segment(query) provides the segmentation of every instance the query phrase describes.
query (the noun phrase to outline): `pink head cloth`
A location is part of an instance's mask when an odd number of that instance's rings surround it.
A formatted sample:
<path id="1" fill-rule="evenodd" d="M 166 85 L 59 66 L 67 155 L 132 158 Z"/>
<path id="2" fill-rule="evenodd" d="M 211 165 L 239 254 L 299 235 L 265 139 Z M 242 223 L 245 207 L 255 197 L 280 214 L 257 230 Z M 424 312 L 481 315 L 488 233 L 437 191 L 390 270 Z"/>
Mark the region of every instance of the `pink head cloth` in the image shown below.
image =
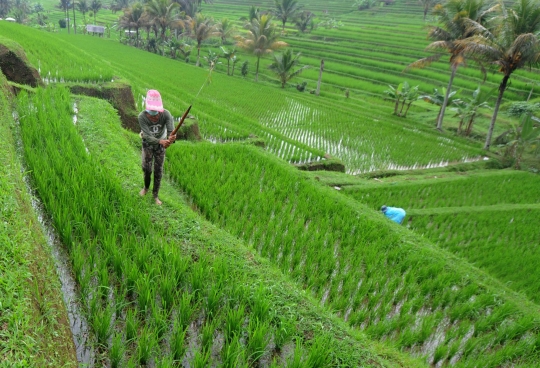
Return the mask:
<path id="1" fill-rule="evenodd" d="M 152 110 L 156 111 L 163 112 L 164 110 L 160 93 L 156 90 L 149 90 L 147 93 L 145 101 L 146 106 L 146 110 Z"/>

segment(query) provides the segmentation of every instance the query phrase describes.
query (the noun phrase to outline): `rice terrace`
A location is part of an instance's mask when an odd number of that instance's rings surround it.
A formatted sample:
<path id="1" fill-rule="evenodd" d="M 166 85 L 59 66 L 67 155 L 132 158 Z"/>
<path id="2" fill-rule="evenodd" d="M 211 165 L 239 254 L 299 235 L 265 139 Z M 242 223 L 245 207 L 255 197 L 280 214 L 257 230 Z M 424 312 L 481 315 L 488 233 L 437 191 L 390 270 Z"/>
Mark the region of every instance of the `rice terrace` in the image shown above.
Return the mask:
<path id="1" fill-rule="evenodd" d="M 38 2 L 1 0 L 0 5 L 0 127 L 2 139 L 0 157 L 0 367 L 540 367 L 540 5 L 537 0 L 494 1 L 480 0 L 264 0 L 259 2 L 234 0 L 45 0 Z M 166 117 L 163 104 L 180 128 L 174 137 L 155 138 L 154 154 L 166 152 L 162 179 L 148 184 L 143 173 L 149 141 L 141 121 Z M 388 218 L 396 208 L 407 212 L 403 221 Z M 156 158 L 153 176 L 160 169 Z"/>

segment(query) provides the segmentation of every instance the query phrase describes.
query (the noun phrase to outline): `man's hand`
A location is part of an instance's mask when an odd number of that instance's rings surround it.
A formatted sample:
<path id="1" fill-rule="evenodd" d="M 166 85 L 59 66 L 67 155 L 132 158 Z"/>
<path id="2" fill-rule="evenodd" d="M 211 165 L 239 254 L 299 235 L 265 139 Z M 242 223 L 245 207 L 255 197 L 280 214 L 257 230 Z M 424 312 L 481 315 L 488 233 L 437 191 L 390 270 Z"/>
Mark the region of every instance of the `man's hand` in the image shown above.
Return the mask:
<path id="1" fill-rule="evenodd" d="M 176 140 L 176 134 L 172 135 L 169 136 L 169 141 L 170 143 L 174 143 Z"/>
<path id="2" fill-rule="evenodd" d="M 168 140 L 160 140 L 159 143 L 160 144 L 165 148 L 168 148 L 170 146 L 171 142 Z"/>

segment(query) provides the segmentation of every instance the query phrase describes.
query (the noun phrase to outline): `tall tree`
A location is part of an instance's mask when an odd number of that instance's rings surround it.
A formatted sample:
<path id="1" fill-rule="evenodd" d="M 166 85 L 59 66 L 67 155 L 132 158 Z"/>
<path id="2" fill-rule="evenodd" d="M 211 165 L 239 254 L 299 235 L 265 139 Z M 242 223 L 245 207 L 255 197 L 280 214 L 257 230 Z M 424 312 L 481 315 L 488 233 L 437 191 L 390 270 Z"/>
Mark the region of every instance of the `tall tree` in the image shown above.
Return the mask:
<path id="1" fill-rule="evenodd" d="M 160 35 L 161 40 L 165 40 L 165 34 L 167 30 L 173 23 L 177 23 L 179 21 L 177 17 L 177 10 L 179 7 L 178 3 L 167 0 L 151 0 L 146 3 L 146 7 L 145 9 L 149 16 L 152 20 L 154 25 L 159 29 Z"/>
<path id="2" fill-rule="evenodd" d="M 315 14 L 309 11 L 302 11 L 294 20 L 294 22 L 298 30 L 303 33 L 313 30 L 315 26 L 314 20 L 316 16 L 315 15 Z"/>
<path id="3" fill-rule="evenodd" d="M 255 81 L 258 81 L 258 75 L 260 59 L 263 55 L 270 53 L 282 47 L 288 46 L 288 44 L 282 41 L 279 41 L 275 28 L 271 21 L 272 19 L 271 15 L 265 14 L 259 17 L 259 19 L 253 18 L 250 23 L 246 25 L 248 32 L 246 37 L 241 36 L 237 38 L 237 46 L 254 54 L 257 59 L 256 66 Z"/>
<path id="4" fill-rule="evenodd" d="M 195 17 L 190 19 L 186 22 L 188 26 L 190 33 L 190 37 L 196 40 L 197 44 L 197 57 L 196 66 L 200 66 L 200 49 L 202 42 L 211 37 L 218 35 L 217 31 L 212 18 L 205 16 L 198 12 Z"/>
<path id="5" fill-rule="evenodd" d="M 120 18 L 120 27 L 129 31 L 134 29 L 136 33 L 136 45 L 138 45 L 139 37 L 139 31 L 143 26 L 146 19 L 143 17 L 144 13 L 144 8 L 141 3 L 137 2 L 124 10 L 124 14 Z"/>
<path id="6" fill-rule="evenodd" d="M 286 83 L 291 79 L 300 74 L 304 70 L 310 68 L 307 65 L 295 70 L 292 70 L 299 64 L 299 60 L 301 53 L 294 55 L 292 49 L 289 49 L 280 54 L 273 53 L 274 59 L 273 63 L 268 68 L 275 73 L 278 77 L 281 83 L 281 87 L 284 88 Z"/>
<path id="7" fill-rule="evenodd" d="M 99 0 L 92 0 L 91 5 L 90 3 L 90 8 L 93 12 L 94 21 L 94 25 L 96 22 L 96 15 L 98 12 L 102 7 L 102 2 Z"/>
<path id="8" fill-rule="evenodd" d="M 23 23 L 26 19 L 31 10 L 30 9 L 30 4 L 28 0 L 14 0 L 13 3 L 13 8 L 15 8 L 14 15 L 15 18 L 17 23 Z"/>
<path id="9" fill-rule="evenodd" d="M 227 18 L 223 18 L 221 21 L 216 24 L 216 31 L 219 36 L 221 39 L 221 44 L 223 45 L 228 37 L 231 37 L 236 30 L 233 23 Z"/>
<path id="10" fill-rule="evenodd" d="M 425 22 L 427 14 L 430 8 L 435 4 L 436 0 L 419 0 L 419 2 L 422 6 L 423 10 L 423 19 Z"/>
<path id="11" fill-rule="evenodd" d="M 76 35 L 76 20 L 75 11 L 76 5 L 76 1 L 73 0 L 71 3 L 71 5 L 73 13 L 73 26 L 74 32 Z"/>
<path id="12" fill-rule="evenodd" d="M 276 18 L 281 20 L 282 24 L 282 31 L 283 31 L 286 23 L 289 19 L 293 19 L 298 11 L 303 7 L 298 4 L 296 0 L 274 0 L 274 8 L 272 11 Z"/>
<path id="13" fill-rule="evenodd" d="M 5 18 L 8 14 L 10 11 L 12 7 L 12 1 L 10 0 L 0 0 L 0 16 L 1 18 Z"/>
<path id="14" fill-rule="evenodd" d="M 86 20 L 85 15 L 89 10 L 89 6 L 87 0 L 79 0 L 76 4 L 77 8 L 83 15 L 84 22 L 86 25 Z"/>
<path id="15" fill-rule="evenodd" d="M 180 9 L 188 16 L 193 19 L 197 13 L 201 12 L 201 7 L 203 0 L 173 0 L 175 1 L 180 5 Z M 204 0 L 204 2 L 208 4 L 212 4 L 214 0 Z"/>
<path id="16" fill-rule="evenodd" d="M 540 41 L 537 34 L 540 30 L 540 7 L 532 0 L 518 0 L 515 4 L 513 9 L 507 9 L 501 2 L 500 15 L 493 20 L 492 28 L 488 29 L 478 22 L 469 21 L 470 28 L 476 35 L 460 41 L 458 46 L 463 48 L 465 53 L 493 66 L 504 75 L 499 87 L 499 91 L 484 146 L 486 150 L 490 149 L 492 136 L 500 105 L 509 80 L 513 72 L 526 66 L 538 65 L 540 61 Z"/>
<path id="17" fill-rule="evenodd" d="M 485 10 L 484 0 L 450 0 L 444 4 L 439 4 L 435 6 L 433 13 L 439 17 L 440 26 L 436 26 L 430 27 L 428 37 L 434 41 L 425 50 L 443 50 L 434 55 L 421 59 L 409 65 L 407 68 L 416 67 L 422 68 L 429 65 L 434 61 L 438 61 L 443 55 L 450 54 L 450 59 L 451 75 L 446 89 L 446 93 L 436 125 L 437 129 L 442 130 L 442 126 L 446 107 L 448 103 L 448 98 L 458 67 L 465 63 L 464 46 L 457 41 L 473 36 L 471 32 L 468 28 L 468 19 L 473 19 L 478 21 L 478 25 L 485 21 L 487 14 L 493 11 L 493 8 Z"/>

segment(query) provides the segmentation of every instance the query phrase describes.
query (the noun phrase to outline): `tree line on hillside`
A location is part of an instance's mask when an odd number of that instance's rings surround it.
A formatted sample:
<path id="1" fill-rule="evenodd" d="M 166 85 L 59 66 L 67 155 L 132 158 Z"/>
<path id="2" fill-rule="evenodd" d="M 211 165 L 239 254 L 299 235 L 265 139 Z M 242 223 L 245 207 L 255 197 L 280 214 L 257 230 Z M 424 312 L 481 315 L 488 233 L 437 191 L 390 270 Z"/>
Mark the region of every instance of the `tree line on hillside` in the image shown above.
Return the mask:
<path id="1" fill-rule="evenodd" d="M 286 23 L 294 23 L 300 32 L 310 32 L 314 27 L 315 14 L 306 10 L 295 0 L 275 0 L 273 9 L 262 11 L 254 6 L 250 8 L 248 16 L 243 18 L 245 32 L 241 34 L 232 21 L 226 18 L 217 21 L 199 11 L 201 3 L 185 3 L 168 0 L 151 0 L 146 3 L 137 2 L 126 7 L 118 23 L 120 29 L 125 30 L 128 35 L 134 35 L 123 40 L 126 43 L 174 58 L 182 58 L 189 62 L 192 52 L 196 50 L 196 65 L 201 67 L 201 47 L 212 38 L 220 44 L 221 54 L 217 54 L 210 50 L 204 58 L 211 67 L 219 63 L 219 57 L 227 61 L 227 75 L 234 75 L 235 66 L 240 61 L 236 47 L 243 49 L 255 56 L 257 60 L 255 66 L 255 81 L 258 81 L 260 58 L 288 45 L 279 39 L 280 33 L 273 20 L 278 20 L 281 24 L 281 32 L 284 32 Z M 274 56 L 274 60 L 270 68 L 278 77 L 283 88 L 288 80 L 297 75 L 307 67 L 292 70 L 298 65 L 300 54 L 293 54 L 292 50 L 288 50 L 281 54 Z M 242 75 L 247 75 L 248 65 L 245 60 L 241 69 Z M 146 32 L 146 39 L 140 36 L 141 31 Z M 232 48 L 225 47 L 232 43 Z"/>
<path id="2" fill-rule="evenodd" d="M 498 87 L 498 92 L 485 142 L 484 149 L 489 150 L 492 143 L 492 135 L 503 96 L 508 86 L 511 75 L 518 69 L 540 65 L 540 4 L 534 0 L 517 0 L 510 8 L 503 2 L 491 3 L 485 0 L 449 0 L 434 7 L 433 14 L 438 18 L 439 26 L 429 26 L 428 37 L 433 41 L 426 50 L 436 52 L 411 64 L 407 68 L 424 67 L 448 55 L 451 72 L 447 87 L 443 89 L 441 107 L 437 119 L 437 129 L 441 130 L 446 108 L 453 98 L 452 84 L 458 68 L 465 65 L 468 60 L 474 61 L 485 76 L 489 67 L 495 72 L 502 73 L 503 77 Z M 479 86 L 468 105 L 463 99 L 454 98 L 462 120 L 460 127 L 465 119 L 469 121 L 466 131 L 470 132 L 478 107 L 485 106 L 490 93 L 482 92 Z M 388 93 L 396 98 L 396 107 L 398 99 L 403 98 L 402 103 L 411 98 L 412 88 L 407 89 L 408 97 L 403 96 L 404 88 L 392 88 Z M 424 94 L 423 99 L 432 99 Z M 434 95 L 440 94 L 436 89 Z M 440 96 L 432 100 L 440 100 Z M 397 107 L 394 113 L 398 114 Z"/>

